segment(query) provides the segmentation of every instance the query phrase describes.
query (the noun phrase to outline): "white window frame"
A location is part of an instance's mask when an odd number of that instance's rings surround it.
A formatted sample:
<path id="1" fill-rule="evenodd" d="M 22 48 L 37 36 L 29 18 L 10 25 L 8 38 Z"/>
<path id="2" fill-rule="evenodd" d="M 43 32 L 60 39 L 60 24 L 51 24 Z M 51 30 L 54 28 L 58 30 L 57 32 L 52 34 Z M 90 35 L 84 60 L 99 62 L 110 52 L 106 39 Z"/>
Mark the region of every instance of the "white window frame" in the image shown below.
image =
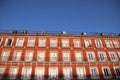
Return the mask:
<path id="1" fill-rule="evenodd" d="M 39 80 L 43 80 L 44 78 L 45 72 L 45 68 L 43 67 L 36 67 L 35 70 L 35 79 Z"/>
<path id="2" fill-rule="evenodd" d="M 102 41 L 100 40 L 95 40 L 96 47 L 99 48 L 103 48 Z"/>
<path id="3" fill-rule="evenodd" d="M 95 53 L 92 51 L 88 51 L 86 52 L 88 61 L 94 62 L 95 61 L 96 61 Z M 89 54 L 90 54 L 90 55 L 89 56 Z M 91 58 L 91 59 L 90 60 L 90 58 Z"/>
<path id="4" fill-rule="evenodd" d="M 72 68 L 70 67 L 63 67 L 63 75 L 65 80 L 68 80 L 73 79 L 72 70 Z"/>
<path id="5" fill-rule="evenodd" d="M 51 62 L 55 62 L 58 61 L 58 52 L 56 51 L 50 51 L 50 60 Z"/>
<path id="6" fill-rule="evenodd" d="M 99 78 L 99 74 L 98 69 L 97 67 L 91 67 L 90 66 L 89 71 L 90 69 L 91 79 L 98 79 Z"/>
<path id="7" fill-rule="evenodd" d="M 105 52 L 103 51 L 98 51 L 98 56 L 100 61 L 107 61 L 107 57 Z"/>
<path id="8" fill-rule="evenodd" d="M 17 38 L 16 45 L 18 47 L 23 47 L 24 43 L 24 38 Z M 22 39 L 22 41 L 18 41 L 21 39 Z"/>
<path id="9" fill-rule="evenodd" d="M 112 62 L 113 61 L 118 61 L 118 57 L 116 52 L 110 51 L 109 52 L 109 56 Z M 113 55 L 115 56 L 111 56 L 111 54 Z"/>
<path id="10" fill-rule="evenodd" d="M 69 39 L 62 39 L 62 48 L 69 48 L 70 46 Z"/>
<path id="11" fill-rule="evenodd" d="M 38 62 L 42 62 L 46 60 L 45 59 L 46 54 L 45 53 L 47 52 L 43 51 L 37 51 L 37 60 Z"/>
<path id="12" fill-rule="evenodd" d="M 6 67 L 4 66 L 0 66 L 0 78 L 1 80 L 4 75 L 6 70 Z"/>
<path id="13" fill-rule="evenodd" d="M 105 40 L 106 47 L 109 48 L 113 48 L 113 44 L 111 40 Z"/>
<path id="14" fill-rule="evenodd" d="M 46 38 L 39 38 L 38 43 L 38 47 L 46 47 Z"/>
<path id="15" fill-rule="evenodd" d="M 54 80 L 58 79 L 58 67 L 49 67 L 49 79 Z"/>
<path id="16" fill-rule="evenodd" d="M 79 39 L 73 39 L 74 48 L 80 48 L 81 47 L 81 43 Z"/>
<path id="17" fill-rule="evenodd" d="M 24 66 L 22 69 L 22 74 L 21 79 L 31 79 L 32 67 L 28 66 Z"/>
<path id="18" fill-rule="evenodd" d="M 10 50 L 3 50 L 2 53 L 2 61 L 8 61 L 10 54 Z"/>
<path id="19" fill-rule="evenodd" d="M 21 60 L 22 50 L 15 50 L 13 56 L 12 61 L 20 61 Z"/>
<path id="20" fill-rule="evenodd" d="M 10 79 L 16 79 L 18 74 L 19 68 L 18 66 L 11 66 L 9 71 L 9 75 Z"/>
<path id="21" fill-rule="evenodd" d="M 120 60 L 120 51 L 117 52 L 119 58 Z"/>
<path id="22" fill-rule="evenodd" d="M 71 56 L 70 51 L 62 51 L 62 57 L 64 62 L 70 62 L 71 60 Z"/>
<path id="23" fill-rule="evenodd" d="M 86 71 L 85 67 L 76 67 L 77 79 L 86 79 Z"/>
<path id="24" fill-rule="evenodd" d="M 114 47 L 116 48 L 120 48 L 120 44 L 118 40 L 113 40 Z"/>
<path id="25" fill-rule="evenodd" d="M 56 38 L 50 38 L 50 47 L 56 48 L 57 46 L 58 48 L 58 39 Z"/>
<path id="26" fill-rule="evenodd" d="M 35 38 L 28 38 L 27 46 L 30 47 L 34 47 L 35 45 Z"/>
<path id="27" fill-rule="evenodd" d="M 77 62 L 79 62 L 83 61 L 83 56 L 81 51 L 74 51 L 75 55 L 75 58 Z"/>
<path id="28" fill-rule="evenodd" d="M 5 45 L 3 46 L 12 46 L 14 38 L 6 38 Z M 12 39 L 11 44 L 10 45 L 6 45 L 8 44 L 8 39 Z"/>
<path id="29" fill-rule="evenodd" d="M 4 38 L 0 38 L 1 39 L 0 44 L 1 46 L 3 39 Z"/>
<path id="30" fill-rule="evenodd" d="M 86 49 L 87 48 L 91 48 L 92 47 L 92 43 L 90 39 L 85 39 L 84 41 Z"/>
<path id="31" fill-rule="evenodd" d="M 25 55 L 25 61 L 28 62 L 33 60 L 34 52 L 35 51 L 30 50 L 26 50 Z"/>
<path id="32" fill-rule="evenodd" d="M 113 67 L 116 77 L 116 78 L 120 78 L 120 66 L 115 66 Z M 117 75 L 116 68 L 119 69 L 119 75 Z"/>
<path id="33" fill-rule="evenodd" d="M 103 68 L 102 66 L 102 71 L 104 78 L 112 78 L 112 76 L 110 68 L 108 66 L 104 66 Z M 105 76 L 104 69 L 107 69 L 108 71 L 108 76 Z"/>

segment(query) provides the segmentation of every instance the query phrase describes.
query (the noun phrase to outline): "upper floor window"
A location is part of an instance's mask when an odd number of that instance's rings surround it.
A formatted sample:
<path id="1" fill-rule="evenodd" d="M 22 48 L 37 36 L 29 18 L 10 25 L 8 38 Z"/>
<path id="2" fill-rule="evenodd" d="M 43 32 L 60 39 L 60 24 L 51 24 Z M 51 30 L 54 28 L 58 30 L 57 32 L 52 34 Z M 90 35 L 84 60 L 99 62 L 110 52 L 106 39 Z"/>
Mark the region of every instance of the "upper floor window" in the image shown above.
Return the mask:
<path id="1" fill-rule="evenodd" d="M 57 51 L 50 51 L 50 61 L 52 62 L 56 62 L 58 58 L 58 54 Z"/>
<path id="2" fill-rule="evenodd" d="M 109 67 L 104 66 L 103 68 L 102 66 L 102 70 L 104 78 L 111 78 L 112 77 L 111 72 Z"/>
<path id="3" fill-rule="evenodd" d="M 9 73 L 10 79 L 16 79 L 18 72 L 18 67 L 14 66 L 15 67 L 10 67 L 10 69 Z"/>
<path id="4" fill-rule="evenodd" d="M 45 51 L 38 51 L 37 54 L 37 61 L 41 61 L 39 62 L 45 61 Z"/>
<path id="5" fill-rule="evenodd" d="M 101 40 L 95 40 L 96 47 L 98 48 L 102 48 L 103 46 Z"/>
<path id="6" fill-rule="evenodd" d="M 7 38 L 5 44 L 5 46 L 12 46 L 13 38 Z"/>
<path id="7" fill-rule="evenodd" d="M 58 47 L 58 42 L 57 38 L 51 38 L 50 41 L 50 47 Z"/>
<path id="8" fill-rule="evenodd" d="M 116 48 L 120 48 L 120 44 L 119 44 L 118 40 L 113 40 L 114 47 Z"/>
<path id="9" fill-rule="evenodd" d="M 45 71 L 44 67 L 36 67 L 35 70 L 35 79 L 38 80 L 43 80 L 44 78 Z"/>
<path id="10" fill-rule="evenodd" d="M 65 79 L 69 80 L 73 79 L 72 72 L 72 68 L 70 67 L 63 67 L 63 71 L 64 79 L 67 80 Z"/>
<path id="11" fill-rule="evenodd" d="M 21 47 L 23 46 L 24 42 L 24 38 L 18 38 L 16 44 L 16 46 Z"/>
<path id="12" fill-rule="evenodd" d="M 22 55 L 22 51 L 20 50 L 15 50 L 14 53 L 13 57 L 13 61 L 20 61 L 21 55 Z"/>
<path id="13" fill-rule="evenodd" d="M 98 68 L 96 67 L 90 67 L 90 72 L 92 80 L 93 79 L 98 79 L 99 77 Z"/>
<path id="14" fill-rule="evenodd" d="M 41 47 L 46 47 L 46 38 L 39 38 L 39 41 L 38 46 Z"/>
<path id="15" fill-rule="evenodd" d="M 2 55 L 2 61 L 7 61 L 9 59 L 10 51 L 11 50 L 3 50 Z"/>
<path id="16" fill-rule="evenodd" d="M 2 42 L 2 38 L 0 38 L 0 46 Z"/>
<path id="17" fill-rule="evenodd" d="M 109 52 L 109 54 L 111 61 L 117 61 L 118 59 L 116 52 Z"/>
<path id="18" fill-rule="evenodd" d="M 92 47 L 92 45 L 91 40 L 86 39 L 85 41 L 84 39 L 85 45 L 86 48 Z"/>
<path id="19" fill-rule="evenodd" d="M 88 51 L 87 53 L 86 51 L 87 55 L 88 61 L 95 61 L 96 60 L 94 52 L 92 52 Z"/>
<path id="20" fill-rule="evenodd" d="M 35 38 L 28 38 L 28 41 L 27 46 L 32 47 L 36 46 L 35 45 Z"/>
<path id="21" fill-rule="evenodd" d="M 75 57 L 77 62 L 82 61 L 83 61 L 82 52 L 80 51 L 75 51 Z"/>
<path id="22" fill-rule="evenodd" d="M 76 67 L 77 77 L 77 79 L 86 79 L 86 72 L 85 67 Z"/>
<path id="23" fill-rule="evenodd" d="M 116 75 L 117 78 L 120 78 L 120 66 L 116 66 L 115 68 L 114 66 L 114 71 Z"/>
<path id="24" fill-rule="evenodd" d="M 105 40 L 105 41 L 107 48 L 113 48 L 113 45 L 111 40 Z"/>
<path id="25" fill-rule="evenodd" d="M 62 47 L 64 48 L 68 48 L 69 46 L 69 39 L 62 39 Z"/>
<path id="26" fill-rule="evenodd" d="M 75 48 L 80 48 L 81 47 L 80 40 L 78 39 L 73 39 L 74 47 Z"/>
<path id="27" fill-rule="evenodd" d="M 27 50 L 25 56 L 25 61 L 32 61 L 33 55 L 33 51 Z"/>
<path id="28" fill-rule="evenodd" d="M 63 51 L 62 54 L 64 63 L 65 62 L 69 62 L 70 60 L 70 52 L 68 51 Z"/>
<path id="29" fill-rule="evenodd" d="M 1 80 L 5 72 L 6 68 L 7 67 L 1 66 L 0 67 L 0 78 Z"/>
<path id="30" fill-rule="evenodd" d="M 22 72 L 21 80 L 22 79 L 31 79 L 31 75 L 32 69 L 31 67 L 23 67 Z"/>
<path id="31" fill-rule="evenodd" d="M 120 52 L 117 52 L 119 57 L 120 59 Z"/>
<path id="32" fill-rule="evenodd" d="M 56 67 L 49 67 L 49 79 L 54 80 L 58 79 L 58 68 Z"/>
<path id="33" fill-rule="evenodd" d="M 101 61 L 107 61 L 107 57 L 105 52 L 101 51 L 98 52 L 98 56 L 100 60 Z"/>

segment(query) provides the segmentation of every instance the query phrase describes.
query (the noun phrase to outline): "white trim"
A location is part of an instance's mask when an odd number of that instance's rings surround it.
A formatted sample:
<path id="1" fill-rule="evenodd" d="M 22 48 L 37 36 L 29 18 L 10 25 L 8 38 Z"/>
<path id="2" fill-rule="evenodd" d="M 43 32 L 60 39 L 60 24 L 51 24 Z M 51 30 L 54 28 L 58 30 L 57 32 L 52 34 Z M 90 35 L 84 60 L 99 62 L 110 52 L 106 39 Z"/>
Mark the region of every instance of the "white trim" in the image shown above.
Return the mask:
<path id="1" fill-rule="evenodd" d="M 116 77 L 116 78 L 120 78 L 120 66 L 115 66 L 113 67 Z M 119 75 L 117 75 L 117 73 L 115 69 L 117 68 L 119 72 Z"/>
<path id="2" fill-rule="evenodd" d="M 79 62 L 83 61 L 83 56 L 81 51 L 74 51 L 75 55 L 75 58 L 77 62 Z"/>
<path id="3" fill-rule="evenodd" d="M 2 61 L 8 61 L 10 53 L 10 50 L 3 50 L 2 53 Z"/>
<path id="4" fill-rule="evenodd" d="M 21 60 L 22 50 L 15 50 L 13 56 L 12 60 L 15 61 L 20 61 Z"/>
<path id="5" fill-rule="evenodd" d="M 22 74 L 21 79 L 31 79 L 32 67 L 26 66 L 25 65 L 22 69 Z"/>
<path id="6" fill-rule="evenodd" d="M 84 41 L 86 49 L 87 48 L 88 48 L 92 47 L 92 43 L 90 39 L 85 39 Z"/>
<path id="7" fill-rule="evenodd" d="M 46 57 L 45 53 L 47 52 L 44 51 L 37 51 L 37 61 L 41 62 L 45 61 L 45 57 Z"/>
<path id="8" fill-rule="evenodd" d="M 1 46 L 3 39 L 4 38 L 0 38 L 1 39 L 0 44 Z"/>
<path id="9" fill-rule="evenodd" d="M 77 79 L 86 79 L 86 71 L 85 67 L 76 67 Z"/>
<path id="10" fill-rule="evenodd" d="M 62 42 L 62 48 L 69 48 L 70 46 L 69 39 L 64 39 L 63 37 Z"/>
<path id="11" fill-rule="evenodd" d="M 102 42 L 101 40 L 95 40 L 96 47 L 98 48 L 102 48 L 103 47 Z"/>
<path id="12" fill-rule="evenodd" d="M 15 38 L 6 38 L 5 43 L 4 47 L 5 46 L 12 46 L 14 39 Z M 12 39 L 11 44 L 10 45 L 6 45 L 8 44 L 8 39 Z"/>
<path id="13" fill-rule="evenodd" d="M 24 38 L 18 38 L 17 37 L 16 46 L 18 47 L 22 47 L 24 44 Z M 19 40 L 21 39 L 21 41 Z"/>
<path id="14" fill-rule="evenodd" d="M 98 51 L 98 56 L 100 61 L 107 61 L 108 60 L 105 52 L 103 51 Z"/>
<path id="15" fill-rule="evenodd" d="M 35 40 L 37 39 L 33 38 L 28 38 L 27 45 L 29 47 L 34 47 L 35 45 Z"/>
<path id="16" fill-rule="evenodd" d="M 6 70 L 6 66 L 0 66 L 0 78 L 1 80 L 4 75 Z"/>
<path id="17" fill-rule="evenodd" d="M 58 39 L 56 38 L 50 38 L 50 47 L 58 47 Z"/>
<path id="18" fill-rule="evenodd" d="M 26 50 L 25 55 L 25 61 L 32 61 L 34 53 L 34 51 L 30 50 Z"/>
<path id="19" fill-rule="evenodd" d="M 43 67 L 38 67 L 38 65 L 35 69 L 35 77 L 34 78 L 38 80 L 43 80 L 44 78 L 45 72 L 45 68 Z"/>
<path id="20" fill-rule="evenodd" d="M 58 79 L 58 67 L 49 67 L 49 79 L 53 79 L 54 80 Z"/>
<path id="21" fill-rule="evenodd" d="M 112 75 L 109 67 L 108 66 L 104 66 L 103 68 L 102 66 L 102 71 L 104 78 L 112 78 Z M 108 76 L 105 75 L 104 69 L 107 69 L 108 71 Z"/>
<path id="22" fill-rule="evenodd" d="M 68 80 L 73 79 L 72 70 L 72 68 L 70 67 L 63 67 L 63 75 L 65 80 Z"/>
<path id="23" fill-rule="evenodd" d="M 113 61 L 118 61 L 118 57 L 116 52 L 110 51 L 109 52 L 109 56 L 112 62 Z"/>
<path id="24" fill-rule="evenodd" d="M 46 47 L 46 38 L 39 38 L 38 41 L 38 47 Z"/>
<path id="25" fill-rule="evenodd" d="M 71 56 L 70 51 L 62 51 L 62 57 L 64 62 L 70 62 L 71 60 Z"/>
<path id="26" fill-rule="evenodd" d="M 51 62 L 55 62 L 58 61 L 58 52 L 56 51 L 50 51 L 50 60 Z"/>
<path id="27" fill-rule="evenodd" d="M 106 47 L 109 48 L 113 48 L 113 45 L 111 40 L 105 40 Z"/>
<path id="28" fill-rule="evenodd" d="M 9 71 L 9 75 L 10 79 L 16 79 L 16 78 L 18 74 L 19 67 L 17 66 L 11 66 Z"/>
<path id="29" fill-rule="evenodd" d="M 98 69 L 97 67 L 89 67 L 90 72 L 92 80 L 93 79 L 98 79 L 99 78 L 99 74 Z"/>
<path id="30" fill-rule="evenodd" d="M 81 47 L 81 43 L 79 39 L 73 39 L 74 48 L 80 48 Z"/>
<path id="31" fill-rule="evenodd" d="M 120 48 L 120 44 L 118 40 L 113 40 L 113 44 L 115 48 Z"/>
<path id="32" fill-rule="evenodd" d="M 88 61 L 92 61 L 90 62 L 96 61 L 95 53 L 92 51 L 86 51 Z"/>

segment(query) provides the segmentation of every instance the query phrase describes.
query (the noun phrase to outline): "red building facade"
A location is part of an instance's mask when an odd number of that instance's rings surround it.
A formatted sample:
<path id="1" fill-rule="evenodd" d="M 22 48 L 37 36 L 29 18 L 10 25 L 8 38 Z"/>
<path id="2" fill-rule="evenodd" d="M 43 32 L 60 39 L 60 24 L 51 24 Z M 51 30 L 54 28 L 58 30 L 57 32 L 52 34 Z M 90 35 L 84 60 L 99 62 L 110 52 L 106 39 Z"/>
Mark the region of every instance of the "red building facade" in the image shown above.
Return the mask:
<path id="1" fill-rule="evenodd" d="M 112 79 L 119 80 L 120 78 L 120 36 L 118 35 L 113 35 L 115 36 L 102 34 L 100 35 L 88 35 L 87 33 L 77 34 L 67 34 L 63 32 L 62 34 L 49 34 L 45 33 L 35 34 L 37 33 L 32 34 L 23 32 L 24 33 L 17 33 L 13 32 L 11 33 L 0 33 L 0 79 L 3 80 L 32 80 L 49 80 L 47 79 L 54 80 L 78 80 L 99 79 L 101 80 L 106 79 Z"/>

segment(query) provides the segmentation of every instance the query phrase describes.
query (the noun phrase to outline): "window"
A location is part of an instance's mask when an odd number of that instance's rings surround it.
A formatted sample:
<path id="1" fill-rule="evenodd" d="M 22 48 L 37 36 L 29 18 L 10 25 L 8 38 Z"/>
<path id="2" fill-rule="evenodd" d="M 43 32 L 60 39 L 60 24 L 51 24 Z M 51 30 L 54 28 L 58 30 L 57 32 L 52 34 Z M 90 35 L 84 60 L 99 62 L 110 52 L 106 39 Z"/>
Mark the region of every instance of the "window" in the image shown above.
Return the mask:
<path id="1" fill-rule="evenodd" d="M 15 67 L 10 67 L 10 72 L 9 73 L 10 79 L 16 79 L 18 72 L 18 67 L 13 66 Z"/>
<path id="2" fill-rule="evenodd" d="M 11 38 L 7 38 L 5 44 L 5 46 L 12 46 L 13 39 Z"/>
<path id="3" fill-rule="evenodd" d="M 70 52 L 68 51 L 63 51 L 62 54 L 64 63 L 65 62 L 69 62 L 70 60 Z"/>
<path id="4" fill-rule="evenodd" d="M 1 80 L 5 72 L 6 67 L 2 66 L 0 66 L 0 78 Z"/>
<path id="5" fill-rule="evenodd" d="M 102 52 L 98 52 L 98 56 L 100 61 L 107 61 L 107 58 L 106 53 L 101 51 Z"/>
<path id="6" fill-rule="evenodd" d="M 113 48 L 113 45 L 111 40 L 105 40 L 105 41 L 107 48 Z"/>
<path id="7" fill-rule="evenodd" d="M 24 38 L 18 38 L 16 44 L 16 46 L 21 47 L 23 46 L 24 42 Z"/>
<path id="8" fill-rule="evenodd" d="M 58 79 L 58 68 L 56 67 L 49 67 L 49 79 L 54 80 Z"/>
<path id="9" fill-rule="evenodd" d="M 13 57 L 13 61 L 20 61 L 21 56 L 22 52 L 21 50 L 15 50 L 14 53 Z"/>
<path id="10" fill-rule="evenodd" d="M 111 78 L 112 77 L 111 72 L 109 67 L 102 67 L 102 70 L 104 78 Z"/>
<path id="11" fill-rule="evenodd" d="M 57 51 L 50 51 L 50 61 L 52 62 L 56 62 L 57 61 L 58 55 Z"/>
<path id="12" fill-rule="evenodd" d="M 32 68 L 30 67 L 23 67 L 22 72 L 21 80 L 22 79 L 31 79 L 31 74 Z"/>
<path id="13" fill-rule="evenodd" d="M 50 47 L 57 47 L 58 46 L 58 42 L 56 38 L 51 38 L 50 41 Z"/>
<path id="14" fill-rule="evenodd" d="M 85 42 L 85 47 L 87 48 L 92 47 L 91 40 L 84 40 Z"/>
<path id="15" fill-rule="evenodd" d="M 120 78 L 120 67 L 118 66 L 119 67 L 114 67 L 114 71 L 116 75 L 117 78 Z"/>
<path id="16" fill-rule="evenodd" d="M 92 79 L 96 79 L 99 78 L 98 68 L 96 67 L 90 67 L 90 71 L 91 77 Z"/>
<path id="17" fill-rule="evenodd" d="M 45 61 L 45 51 L 38 51 L 37 54 L 37 61 L 41 61 L 39 62 Z"/>
<path id="18" fill-rule="evenodd" d="M 77 75 L 77 79 L 86 79 L 86 71 L 84 67 L 76 67 Z"/>
<path id="19" fill-rule="evenodd" d="M 38 46 L 41 47 L 46 47 L 46 38 L 39 38 L 39 42 Z"/>
<path id="20" fill-rule="evenodd" d="M 119 57 L 120 59 L 120 52 L 117 52 Z"/>
<path id="21" fill-rule="evenodd" d="M 120 44 L 119 44 L 118 40 L 113 40 L 114 47 L 116 48 L 120 48 Z"/>
<path id="22" fill-rule="evenodd" d="M 98 48 L 102 48 L 103 46 L 101 40 L 95 40 L 96 47 Z"/>
<path id="23" fill-rule="evenodd" d="M 7 61 L 9 59 L 10 51 L 11 50 L 4 50 L 2 53 L 2 61 Z"/>
<path id="24" fill-rule="evenodd" d="M 73 79 L 72 72 L 72 68 L 70 67 L 63 67 L 63 71 L 64 79 L 67 80 Z"/>
<path id="25" fill-rule="evenodd" d="M 75 48 L 80 48 L 81 47 L 80 40 L 78 39 L 73 39 L 74 47 Z"/>
<path id="26" fill-rule="evenodd" d="M 28 38 L 28 41 L 27 46 L 30 47 L 34 47 L 35 45 L 35 38 Z"/>
<path id="27" fill-rule="evenodd" d="M 111 61 L 117 61 L 118 59 L 116 52 L 109 52 L 109 54 Z"/>
<path id="28" fill-rule="evenodd" d="M 75 51 L 75 57 L 77 62 L 82 61 L 83 61 L 82 52 L 78 51 Z"/>
<path id="29" fill-rule="evenodd" d="M 25 61 L 32 61 L 33 55 L 33 51 L 26 51 L 25 57 Z"/>
<path id="30" fill-rule="evenodd" d="M 43 80 L 44 78 L 45 71 L 44 67 L 36 67 L 35 70 L 35 79 L 39 80 Z"/>
<path id="31" fill-rule="evenodd" d="M 64 48 L 68 48 L 69 46 L 69 39 L 62 39 L 62 47 Z"/>
<path id="32" fill-rule="evenodd" d="M 0 38 L 0 46 L 2 42 L 2 38 Z"/>
<path id="33" fill-rule="evenodd" d="M 96 60 L 94 52 L 86 52 L 87 54 L 88 61 L 95 61 Z"/>

